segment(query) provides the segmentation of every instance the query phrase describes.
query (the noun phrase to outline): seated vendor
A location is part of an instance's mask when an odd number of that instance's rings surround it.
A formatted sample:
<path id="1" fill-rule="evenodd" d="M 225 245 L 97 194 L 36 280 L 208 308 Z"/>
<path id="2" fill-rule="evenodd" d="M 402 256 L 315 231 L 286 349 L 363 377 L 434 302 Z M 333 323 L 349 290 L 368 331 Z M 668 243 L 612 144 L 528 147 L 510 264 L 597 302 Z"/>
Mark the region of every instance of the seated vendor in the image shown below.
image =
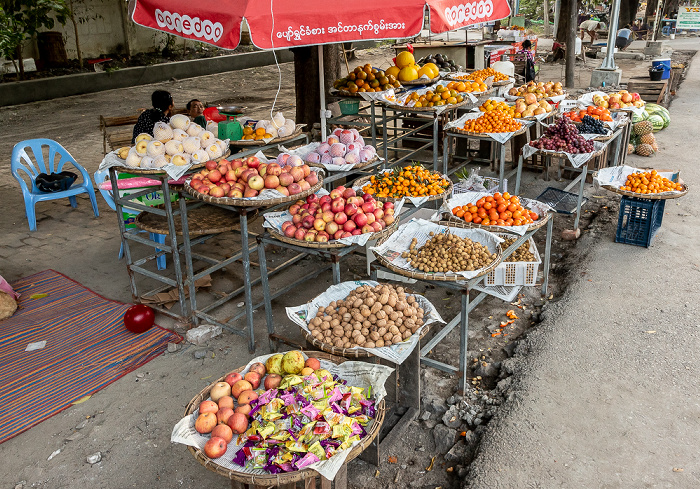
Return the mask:
<path id="1" fill-rule="evenodd" d="M 168 91 L 160 90 L 155 90 L 151 96 L 152 104 L 153 108 L 145 110 L 139 117 L 133 131 L 132 144 L 134 144 L 137 136 L 142 133 L 153 135 L 153 128 L 157 122 L 169 122 L 170 118 L 173 114 L 174 105 L 172 96 Z"/>
<path id="2" fill-rule="evenodd" d="M 623 51 L 633 42 L 632 35 L 632 31 L 629 24 L 622 29 L 618 30 L 616 39 L 615 43 L 615 47 L 622 51 Z"/>
<path id="3" fill-rule="evenodd" d="M 207 122 L 203 114 L 204 106 L 202 102 L 197 99 L 193 99 L 187 103 L 186 107 L 188 111 L 188 114 L 191 120 L 206 129 Z"/>

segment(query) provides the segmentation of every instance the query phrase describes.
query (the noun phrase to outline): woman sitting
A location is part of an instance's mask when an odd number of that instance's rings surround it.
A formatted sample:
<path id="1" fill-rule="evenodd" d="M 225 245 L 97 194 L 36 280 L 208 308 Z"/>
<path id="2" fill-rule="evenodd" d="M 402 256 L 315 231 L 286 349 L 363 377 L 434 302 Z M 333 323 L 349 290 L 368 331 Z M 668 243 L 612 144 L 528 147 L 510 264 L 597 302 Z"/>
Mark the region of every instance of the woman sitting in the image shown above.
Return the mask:
<path id="1" fill-rule="evenodd" d="M 142 133 L 153 135 L 153 128 L 157 122 L 168 122 L 173 113 L 174 105 L 172 95 L 167 91 L 161 90 L 157 90 L 152 93 L 151 99 L 153 108 L 143 111 L 138 119 L 133 131 L 132 144 L 134 144 L 137 136 Z"/>

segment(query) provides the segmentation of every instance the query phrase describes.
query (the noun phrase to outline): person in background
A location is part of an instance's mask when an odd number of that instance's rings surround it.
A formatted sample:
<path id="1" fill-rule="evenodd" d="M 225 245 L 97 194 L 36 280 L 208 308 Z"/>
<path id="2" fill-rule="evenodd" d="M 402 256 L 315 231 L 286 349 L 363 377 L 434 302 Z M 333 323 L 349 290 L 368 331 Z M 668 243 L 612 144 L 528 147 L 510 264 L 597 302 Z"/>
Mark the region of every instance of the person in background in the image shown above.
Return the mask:
<path id="1" fill-rule="evenodd" d="M 534 55 L 531 50 L 532 48 L 532 44 L 530 40 L 525 40 L 522 44 L 522 49 L 517 52 L 517 54 L 524 54 L 526 62 L 525 70 L 524 75 L 526 83 L 527 82 L 534 80 L 536 75 L 535 66 Z"/>
<path id="2" fill-rule="evenodd" d="M 133 131 L 132 144 L 134 144 L 137 136 L 142 133 L 153 135 L 153 128 L 157 122 L 168 122 L 173 113 L 174 105 L 172 95 L 167 91 L 161 90 L 157 90 L 152 93 L 151 98 L 153 108 L 145 110 L 139 117 Z"/>
<path id="3" fill-rule="evenodd" d="M 633 42 L 632 35 L 632 31 L 628 23 L 624 28 L 618 30 L 616 39 L 615 43 L 615 47 L 622 51 L 623 51 Z"/>
<path id="4" fill-rule="evenodd" d="M 186 108 L 187 108 L 189 117 L 196 123 L 202 127 L 206 129 L 206 120 L 203 114 L 204 106 L 202 102 L 197 99 L 192 99 L 187 103 Z"/>
<path id="5" fill-rule="evenodd" d="M 604 29 L 604 24 L 597 20 L 590 19 L 583 22 L 579 25 L 580 35 L 581 41 L 583 41 L 586 34 L 590 35 L 591 42 L 595 42 L 597 40 L 597 36 L 596 29 Z"/>

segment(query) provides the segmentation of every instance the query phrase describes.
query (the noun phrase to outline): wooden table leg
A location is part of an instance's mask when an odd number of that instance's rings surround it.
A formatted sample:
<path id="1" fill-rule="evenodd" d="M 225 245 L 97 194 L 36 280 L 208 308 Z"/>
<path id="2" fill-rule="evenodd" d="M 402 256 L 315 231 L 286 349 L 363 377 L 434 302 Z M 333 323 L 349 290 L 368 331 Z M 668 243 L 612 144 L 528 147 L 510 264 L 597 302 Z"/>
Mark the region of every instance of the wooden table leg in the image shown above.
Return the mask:
<path id="1" fill-rule="evenodd" d="M 304 484 L 304 489 L 316 489 L 316 477 L 313 477 L 305 479 Z"/>
<path id="2" fill-rule="evenodd" d="M 337 473 L 334 480 L 334 485 L 335 489 L 347 489 L 347 463 L 344 463 Z"/>

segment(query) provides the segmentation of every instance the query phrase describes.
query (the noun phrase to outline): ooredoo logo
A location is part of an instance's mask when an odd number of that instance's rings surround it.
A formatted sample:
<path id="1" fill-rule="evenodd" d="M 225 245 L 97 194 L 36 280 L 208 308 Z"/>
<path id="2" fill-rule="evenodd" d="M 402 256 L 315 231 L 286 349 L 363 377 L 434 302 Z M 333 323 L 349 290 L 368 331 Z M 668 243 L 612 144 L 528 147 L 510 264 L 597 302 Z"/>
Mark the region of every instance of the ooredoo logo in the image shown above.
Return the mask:
<path id="1" fill-rule="evenodd" d="M 202 20 L 198 17 L 191 18 L 189 15 L 181 15 L 175 12 L 163 11 L 155 9 L 155 18 L 159 27 L 187 35 L 191 35 L 211 41 L 218 41 L 223 34 L 223 28 L 222 24 L 218 22 L 214 23 L 207 19 Z"/>
<path id="2" fill-rule="evenodd" d="M 492 0 L 481 0 L 477 2 L 472 2 L 451 7 L 445 9 L 445 19 L 450 26 L 467 22 L 471 22 L 489 18 L 493 14 L 494 8 Z"/>

